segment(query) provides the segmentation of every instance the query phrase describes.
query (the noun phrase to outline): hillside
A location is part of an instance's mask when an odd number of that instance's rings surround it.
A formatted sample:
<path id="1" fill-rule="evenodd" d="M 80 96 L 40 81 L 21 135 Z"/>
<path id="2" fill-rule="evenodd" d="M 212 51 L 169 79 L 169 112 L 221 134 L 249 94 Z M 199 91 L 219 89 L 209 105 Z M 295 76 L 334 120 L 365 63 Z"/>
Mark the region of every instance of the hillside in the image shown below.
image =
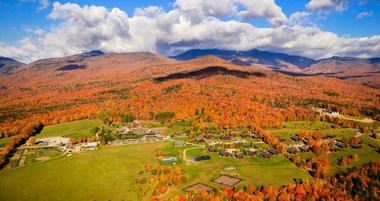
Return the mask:
<path id="1" fill-rule="evenodd" d="M 267 127 L 279 125 L 281 121 L 288 120 L 314 119 L 314 112 L 309 108 L 313 106 L 338 109 L 341 113 L 354 115 L 367 114 L 375 117 L 380 106 L 378 97 L 380 93 L 378 90 L 332 78 L 316 77 L 292 77 L 265 70 L 256 70 L 239 66 L 215 57 L 210 56 L 178 63 L 171 60 L 157 55 L 146 53 L 128 53 L 126 54 L 108 54 L 87 58 L 83 60 L 72 62 L 72 57 L 41 60 L 27 65 L 13 74 L 0 79 L 0 85 L 4 88 L 0 92 L 1 97 L 0 110 L 2 125 L 10 125 L 5 120 L 31 118 L 30 114 L 35 114 L 34 119 L 39 119 L 48 124 L 90 117 L 98 114 L 101 109 L 111 111 L 115 120 L 120 119 L 119 114 L 128 112 L 140 119 L 151 119 L 153 114 L 169 111 L 175 113 L 175 119 L 187 118 L 194 115 L 195 111 L 204 108 L 208 120 L 223 126 L 236 126 L 242 123 Z M 73 68 L 74 64 L 81 68 Z"/>
<path id="2" fill-rule="evenodd" d="M 309 67 L 304 69 L 304 73 L 310 74 L 314 74 L 325 75 L 339 78 L 340 79 L 352 81 L 360 83 L 371 87 L 380 88 L 380 58 L 365 59 L 361 59 L 349 57 L 331 57 L 333 58 L 323 59 Z"/>
<path id="3" fill-rule="evenodd" d="M 13 59 L 5 57 L 0 57 L 0 76 L 2 75 L 9 74 L 15 71 L 24 64 Z"/>
<path id="4" fill-rule="evenodd" d="M 202 50 L 198 49 L 193 49 L 171 58 L 179 60 L 187 60 L 202 57 L 208 55 L 213 55 L 240 66 L 263 70 L 270 70 L 294 76 L 320 76 L 335 77 L 344 80 L 356 82 L 368 86 L 376 88 L 380 87 L 380 58 L 372 58 L 364 59 L 349 57 L 334 57 L 318 60 L 311 59 L 306 57 L 266 51 L 262 51 L 255 49 L 248 51 L 218 50 L 219 49 L 206 49 Z"/>
<path id="5" fill-rule="evenodd" d="M 247 51 L 219 50 L 220 49 L 203 49 L 205 50 L 197 49 L 193 49 L 176 56 L 171 57 L 178 60 L 187 60 L 205 56 L 208 55 L 214 55 L 238 65 L 250 67 L 256 65 L 262 65 L 266 66 L 270 69 L 284 69 L 299 70 L 309 66 L 316 62 L 315 60 L 306 57 L 290 55 L 274 52 L 265 51 L 261 51 L 257 49 L 254 49 Z"/>

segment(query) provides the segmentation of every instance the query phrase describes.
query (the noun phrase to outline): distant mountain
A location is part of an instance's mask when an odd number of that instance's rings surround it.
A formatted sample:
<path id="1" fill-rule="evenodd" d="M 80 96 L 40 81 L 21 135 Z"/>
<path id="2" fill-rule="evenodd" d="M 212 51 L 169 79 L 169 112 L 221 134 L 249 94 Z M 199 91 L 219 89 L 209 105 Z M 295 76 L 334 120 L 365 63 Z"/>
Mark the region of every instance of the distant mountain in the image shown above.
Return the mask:
<path id="1" fill-rule="evenodd" d="M 357 82 L 372 87 L 380 88 L 380 58 L 370 58 L 366 59 L 351 57 L 338 57 L 336 56 L 329 58 L 317 60 L 301 56 L 266 51 L 262 51 L 255 49 L 248 51 L 220 50 L 218 49 L 193 49 L 171 58 L 178 60 L 188 60 L 209 55 L 213 55 L 240 66 L 270 70 L 293 76 L 320 76 L 335 77 L 341 79 Z"/>
<path id="2" fill-rule="evenodd" d="M 316 63 L 304 69 L 303 72 L 310 75 L 319 75 L 339 78 L 340 79 L 352 81 L 360 83 L 371 87 L 380 88 L 380 58 L 371 58 L 365 59 L 350 57 L 335 57 L 337 56 L 329 58 L 320 60 Z"/>
<path id="3" fill-rule="evenodd" d="M 272 69 L 287 69 L 298 70 L 303 69 L 317 62 L 315 60 L 310 58 L 299 56 L 294 55 L 290 55 L 282 53 L 263 51 L 257 49 L 253 49 L 249 51 L 220 50 L 218 49 L 193 49 L 176 56 L 170 57 L 177 60 L 187 60 L 205 56 L 208 55 L 213 55 L 221 58 L 241 66 L 250 66 L 254 64 L 259 64 L 264 65 Z"/>
<path id="4" fill-rule="evenodd" d="M 3 74 L 9 74 L 13 72 L 21 66 L 25 64 L 20 62 L 19 62 L 13 59 L 5 57 L 0 57 L 0 75 Z"/>

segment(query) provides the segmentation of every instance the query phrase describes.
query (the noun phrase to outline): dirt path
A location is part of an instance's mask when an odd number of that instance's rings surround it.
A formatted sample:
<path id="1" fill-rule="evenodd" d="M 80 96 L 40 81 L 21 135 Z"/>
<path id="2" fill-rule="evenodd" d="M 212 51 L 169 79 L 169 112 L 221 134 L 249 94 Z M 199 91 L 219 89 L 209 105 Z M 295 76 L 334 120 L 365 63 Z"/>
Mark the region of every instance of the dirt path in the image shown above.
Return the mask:
<path id="1" fill-rule="evenodd" d="M 195 145 L 198 147 L 194 147 L 188 148 L 183 150 L 183 154 L 182 154 L 183 156 L 183 160 L 187 162 L 187 164 L 193 163 L 197 163 L 196 162 L 192 160 L 187 158 L 186 153 L 188 150 L 199 149 L 206 147 L 203 145 Z"/>

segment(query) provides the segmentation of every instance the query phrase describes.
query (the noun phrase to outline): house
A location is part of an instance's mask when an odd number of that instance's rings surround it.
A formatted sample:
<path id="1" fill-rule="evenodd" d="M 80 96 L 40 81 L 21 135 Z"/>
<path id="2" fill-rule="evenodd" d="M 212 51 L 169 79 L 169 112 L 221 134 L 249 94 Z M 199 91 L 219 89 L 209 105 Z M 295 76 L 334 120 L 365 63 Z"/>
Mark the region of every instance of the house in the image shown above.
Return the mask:
<path id="1" fill-rule="evenodd" d="M 300 140 L 299 136 L 294 136 L 290 137 L 292 139 L 290 140 L 296 141 L 300 141 Z"/>
<path id="2" fill-rule="evenodd" d="M 330 146 L 329 149 L 331 152 L 336 152 L 340 150 L 340 148 L 334 146 Z"/>
<path id="3" fill-rule="evenodd" d="M 298 148 L 302 151 L 300 152 L 306 152 L 310 151 L 310 147 L 308 146 L 301 146 Z"/>
<path id="4" fill-rule="evenodd" d="M 257 149 L 253 148 L 248 149 L 244 150 L 246 155 L 249 156 L 253 156 L 257 153 Z"/>
<path id="5" fill-rule="evenodd" d="M 331 139 L 335 137 L 335 135 L 333 134 L 327 134 L 323 136 L 326 138 L 324 139 Z"/>
<path id="6" fill-rule="evenodd" d="M 82 146 L 83 150 L 96 150 L 98 146 L 98 143 L 96 142 L 91 142 L 87 143 Z"/>
<path id="7" fill-rule="evenodd" d="M 147 134 L 154 135 L 162 135 L 163 131 L 165 128 L 166 127 L 159 127 L 157 128 L 152 128 L 148 129 Z"/>
<path id="8" fill-rule="evenodd" d="M 357 149 L 361 148 L 363 146 L 360 144 L 350 144 L 351 147 Z"/>
<path id="9" fill-rule="evenodd" d="M 236 151 L 235 156 L 237 159 L 241 159 L 245 157 L 244 156 L 243 152 L 237 152 Z"/>
<path id="10" fill-rule="evenodd" d="M 229 153 L 231 155 L 232 155 L 238 151 L 237 149 L 226 149 L 225 151 Z"/>
<path id="11" fill-rule="evenodd" d="M 241 138 L 245 138 L 249 137 L 249 134 L 245 133 L 244 133 L 240 134 L 240 136 Z"/>
<path id="12" fill-rule="evenodd" d="M 210 138 L 211 140 L 213 136 L 209 134 L 206 134 L 203 136 L 204 138 L 209 140 Z"/>
<path id="13" fill-rule="evenodd" d="M 278 152 L 275 148 L 272 148 L 268 149 L 268 152 L 273 155 L 277 155 L 278 153 Z"/>
<path id="14" fill-rule="evenodd" d="M 220 136 L 220 139 L 225 140 L 230 140 L 231 138 L 231 136 L 225 135 L 224 136 Z"/>
<path id="15" fill-rule="evenodd" d="M 227 157 L 231 156 L 231 154 L 225 150 L 221 150 L 219 153 L 220 156 Z"/>
<path id="16" fill-rule="evenodd" d="M 196 137 L 195 140 L 195 142 L 200 143 L 201 143 L 205 142 L 204 138 L 198 137 Z"/>
<path id="17" fill-rule="evenodd" d="M 296 149 L 298 148 L 292 147 L 288 147 L 287 149 L 287 153 L 292 154 L 296 154 L 298 150 Z"/>
<path id="18" fill-rule="evenodd" d="M 254 139 L 259 139 L 260 137 L 256 134 L 254 134 L 250 136 Z"/>
<path id="19" fill-rule="evenodd" d="M 260 155 L 264 158 L 269 158 L 267 159 L 271 158 L 271 154 L 270 153 L 265 151 L 266 152 L 262 152 Z"/>
<path id="20" fill-rule="evenodd" d="M 214 146 L 210 146 L 209 148 L 208 146 L 208 151 L 211 152 L 215 153 L 216 151 L 217 153 L 217 148 Z"/>
<path id="21" fill-rule="evenodd" d="M 346 148 L 347 146 L 347 144 L 341 141 L 337 141 L 335 144 L 337 147 L 342 148 Z"/>

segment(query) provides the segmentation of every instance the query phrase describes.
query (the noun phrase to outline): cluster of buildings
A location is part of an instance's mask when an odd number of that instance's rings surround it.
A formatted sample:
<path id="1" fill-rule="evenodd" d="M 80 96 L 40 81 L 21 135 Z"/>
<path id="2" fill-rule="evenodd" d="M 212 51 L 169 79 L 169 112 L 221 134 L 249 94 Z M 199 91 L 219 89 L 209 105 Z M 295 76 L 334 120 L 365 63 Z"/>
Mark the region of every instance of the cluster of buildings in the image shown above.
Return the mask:
<path id="1" fill-rule="evenodd" d="M 84 151 L 89 150 L 96 150 L 98 147 L 99 143 L 97 142 L 87 142 L 75 144 L 71 144 L 70 142 L 70 138 L 67 138 L 58 136 L 56 137 L 49 137 L 45 138 L 37 139 L 35 143 L 33 144 L 26 143 L 25 145 L 21 146 L 21 148 L 29 148 L 38 149 L 55 147 L 64 152 L 69 153 L 75 153 Z"/>

